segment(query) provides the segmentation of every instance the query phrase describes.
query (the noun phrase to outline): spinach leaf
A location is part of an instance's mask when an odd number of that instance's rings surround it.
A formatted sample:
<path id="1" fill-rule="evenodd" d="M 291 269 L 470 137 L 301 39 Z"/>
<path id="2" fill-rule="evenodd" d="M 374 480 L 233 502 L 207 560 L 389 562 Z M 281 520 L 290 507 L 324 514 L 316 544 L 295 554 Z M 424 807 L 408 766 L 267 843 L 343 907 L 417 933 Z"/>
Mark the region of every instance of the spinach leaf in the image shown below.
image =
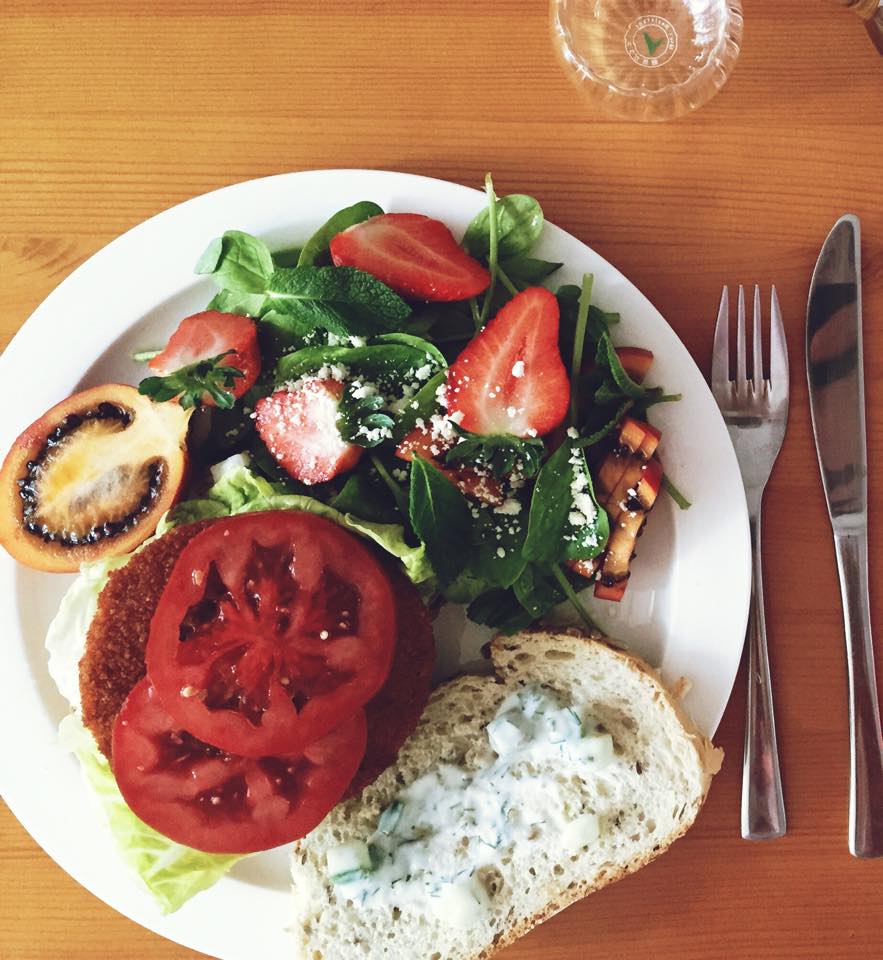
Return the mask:
<path id="1" fill-rule="evenodd" d="M 520 518 L 501 514 L 482 508 L 473 525 L 473 545 L 467 570 L 472 577 L 494 587 L 508 587 L 516 581 L 524 569 L 526 561 L 523 555 L 523 548 L 526 532 L 526 525 Z"/>
<path id="2" fill-rule="evenodd" d="M 526 558 L 543 566 L 550 566 L 568 559 L 588 559 L 602 552 L 609 534 L 609 520 L 605 511 L 597 504 L 584 454 L 568 437 L 542 468 L 536 482 L 531 501 L 527 536 L 523 551 Z"/>
<path id="3" fill-rule="evenodd" d="M 261 293 L 252 293 L 223 289 L 218 291 L 208 304 L 205 310 L 215 310 L 221 312 L 256 317 L 260 315 L 265 303 L 265 296 Z"/>
<path id="4" fill-rule="evenodd" d="M 383 209 L 371 201 L 361 201 L 337 212 L 311 236 L 301 252 L 297 262 L 297 266 L 309 266 L 328 260 L 328 249 L 331 239 L 339 233 L 351 226 L 383 213 Z"/>
<path id="5" fill-rule="evenodd" d="M 352 347 L 319 345 L 305 348 L 283 356 L 277 366 L 276 382 L 287 382 L 316 371 L 326 364 L 341 365 L 358 377 L 398 394 L 405 384 L 428 379 L 445 360 L 433 346 L 426 341 L 413 337 L 407 342 L 390 341 L 380 336 L 374 343 L 360 347 Z"/>
<path id="6" fill-rule="evenodd" d="M 466 498 L 438 469 L 416 456 L 412 462 L 409 495 L 409 516 L 413 529 L 425 547 L 430 563 L 442 586 L 452 583 L 461 571 L 468 556 L 471 530 L 471 512 Z"/>
<path id="7" fill-rule="evenodd" d="M 632 399 L 626 399 L 618 406 L 593 406 L 588 417 L 583 420 L 582 431 L 587 435 L 574 442 L 574 446 L 584 449 L 597 444 L 614 430 L 633 404 Z"/>
<path id="8" fill-rule="evenodd" d="M 301 266 L 293 268 L 280 268 L 273 272 L 266 284 L 267 308 L 296 317 L 300 321 L 344 336 L 349 335 L 371 336 L 400 329 L 412 310 L 394 291 L 368 273 L 352 267 L 321 267 Z"/>
<path id="9" fill-rule="evenodd" d="M 231 230 L 211 242 L 196 264 L 195 273 L 212 275 L 219 288 L 244 293 L 260 293 L 264 291 L 274 270 L 273 260 L 267 245 L 261 240 L 243 231 Z"/>
<path id="10" fill-rule="evenodd" d="M 498 229 L 498 256 L 502 260 L 527 254 L 534 246 L 542 231 L 544 223 L 542 208 L 536 199 L 526 195 L 513 194 L 496 200 L 496 217 Z M 467 229 L 464 239 L 464 244 L 469 253 L 478 258 L 487 258 L 490 251 L 490 211 L 486 206 L 474 218 Z"/>
<path id="11" fill-rule="evenodd" d="M 387 488 L 381 479 L 369 471 L 360 471 L 350 474 L 340 491 L 329 500 L 329 505 L 342 513 L 351 513 L 370 522 L 389 523 L 387 522 L 401 523 L 402 519 Z"/>
<path id="12" fill-rule="evenodd" d="M 446 382 L 447 369 L 442 369 L 427 381 L 411 399 L 400 401 L 397 405 L 400 409 L 396 426 L 394 430 L 394 439 L 399 442 L 413 429 L 418 419 L 428 420 L 440 407 L 438 396 L 439 388 Z"/>
<path id="13" fill-rule="evenodd" d="M 538 473 L 546 447 L 541 439 L 524 439 L 509 435 L 482 435 L 465 430 L 455 425 L 455 430 L 462 440 L 447 452 L 446 463 L 451 464 L 474 464 L 489 468 L 494 476 L 498 478 L 511 474 L 518 464 L 518 473 L 525 478 L 531 478 Z"/>
<path id="14" fill-rule="evenodd" d="M 522 290 L 528 287 L 540 284 L 563 265 L 562 263 L 551 262 L 550 262 L 521 255 L 500 260 L 500 268 L 516 287 Z"/>
<path id="15" fill-rule="evenodd" d="M 302 251 L 298 248 L 290 248 L 279 251 L 273 251 L 272 256 L 273 262 L 275 267 L 292 267 L 297 266 Z"/>
<path id="16" fill-rule="evenodd" d="M 513 589 L 494 588 L 483 593 L 470 603 L 467 612 L 468 618 L 474 622 L 485 625 L 507 635 L 513 634 L 529 625 L 535 619 L 524 608 L 519 601 Z"/>
<path id="17" fill-rule="evenodd" d="M 345 391 L 338 405 L 337 426 L 343 440 L 365 448 L 372 448 L 391 437 L 394 419 L 384 412 L 385 399 L 376 393 L 365 396 L 357 395 L 351 384 Z"/>
<path id="18" fill-rule="evenodd" d="M 566 599 L 565 595 L 560 587 L 548 573 L 535 564 L 528 564 L 513 586 L 514 592 L 519 602 L 533 621 L 540 618 Z"/>

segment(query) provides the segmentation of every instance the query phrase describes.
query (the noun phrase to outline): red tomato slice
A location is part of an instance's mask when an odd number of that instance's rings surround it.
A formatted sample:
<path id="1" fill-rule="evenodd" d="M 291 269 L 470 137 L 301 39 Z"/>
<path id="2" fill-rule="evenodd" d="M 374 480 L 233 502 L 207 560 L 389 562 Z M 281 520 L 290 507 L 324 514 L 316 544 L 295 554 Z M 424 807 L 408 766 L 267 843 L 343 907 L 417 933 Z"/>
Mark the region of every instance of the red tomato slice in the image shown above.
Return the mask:
<path id="1" fill-rule="evenodd" d="M 237 399 L 244 395 L 255 383 L 261 371 L 261 358 L 255 323 L 248 317 L 214 311 L 206 311 L 184 318 L 172 335 L 163 351 L 148 362 L 148 366 L 161 375 L 166 375 L 198 361 L 234 351 L 219 362 L 223 366 L 233 366 L 243 373 L 228 390 Z M 207 394 L 203 394 L 203 405 L 215 406 L 214 400 Z"/>
<path id="2" fill-rule="evenodd" d="M 186 545 L 175 564 L 151 622 L 146 654 L 147 673 L 174 722 L 206 742 L 232 753 L 253 757 L 298 752 L 360 708 L 382 687 L 391 666 L 397 629 L 396 610 L 389 580 L 367 546 L 333 522 L 302 511 L 276 511 L 246 514 L 214 522 Z"/>
<path id="3" fill-rule="evenodd" d="M 300 753 L 243 759 L 200 741 L 177 726 L 162 705 L 154 687 L 146 676 L 132 689 L 116 720 L 113 735 L 114 774 L 126 803 L 145 823 L 174 841 L 210 853 L 248 853 L 268 849 L 304 836 L 318 824 L 343 795 L 361 761 L 366 747 L 366 721 L 362 710 Z"/>

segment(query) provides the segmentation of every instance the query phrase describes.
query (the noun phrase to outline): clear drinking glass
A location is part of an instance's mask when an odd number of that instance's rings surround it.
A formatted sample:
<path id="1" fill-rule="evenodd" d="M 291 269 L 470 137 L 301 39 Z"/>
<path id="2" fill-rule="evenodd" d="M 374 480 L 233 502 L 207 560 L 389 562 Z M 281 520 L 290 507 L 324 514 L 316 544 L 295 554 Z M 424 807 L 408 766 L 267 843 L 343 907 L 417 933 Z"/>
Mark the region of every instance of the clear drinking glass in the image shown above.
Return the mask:
<path id="1" fill-rule="evenodd" d="M 726 81 L 739 54 L 742 32 L 741 0 L 551 0 L 551 26 L 554 45 L 565 70 L 587 100 L 622 118 L 644 121 L 669 120 L 697 108 L 713 97 Z"/>

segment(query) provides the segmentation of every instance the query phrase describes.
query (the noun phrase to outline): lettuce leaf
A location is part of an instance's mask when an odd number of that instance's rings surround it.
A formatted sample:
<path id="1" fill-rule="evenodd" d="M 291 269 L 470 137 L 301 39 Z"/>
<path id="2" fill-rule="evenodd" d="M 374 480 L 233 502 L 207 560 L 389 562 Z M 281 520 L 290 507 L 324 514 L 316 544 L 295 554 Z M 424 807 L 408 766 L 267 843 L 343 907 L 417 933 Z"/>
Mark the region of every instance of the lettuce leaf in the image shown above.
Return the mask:
<path id="1" fill-rule="evenodd" d="M 323 516 L 372 541 L 401 561 L 408 577 L 415 583 L 424 583 L 434 576 L 423 545 L 413 547 L 406 542 L 403 527 L 399 524 L 373 522 L 364 520 L 351 513 L 343 513 L 314 498 L 281 492 L 277 486 L 255 474 L 240 462 L 228 470 L 219 470 L 219 480 L 209 489 L 206 499 L 185 501 L 174 508 L 166 515 L 160 529 L 161 533 L 177 525 L 211 517 L 266 510 L 299 510 Z"/>
<path id="2" fill-rule="evenodd" d="M 88 628 L 97 608 L 98 596 L 106 583 L 110 572 L 128 562 L 128 556 L 113 557 L 82 564 L 79 575 L 63 597 L 58 610 L 47 631 L 45 645 L 49 654 L 48 670 L 59 691 L 76 711 L 80 709 L 80 697 L 78 664 L 84 652 Z"/>
<path id="3" fill-rule="evenodd" d="M 127 805 L 120 792 L 108 762 L 76 714 L 69 714 L 59 726 L 59 742 L 78 757 L 85 778 L 97 796 L 122 856 L 140 877 L 166 914 L 175 911 L 196 894 L 216 883 L 243 856 L 204 853 L 174 842 L 156 831 L 139 819 Z"/>
<path id="4" fill-rule="evenodd" d="M 128 807 L 118 789 L 109 765 L 80 719 L 79 662 L 84 652 L 88 627 L 96 611 L 99 596 L 111 571 L 128 563 L 129 555 L 82 565 L 80 573 L 63 598 L 46 636 L 50 673 L 59 690 L 77 712 L 63 719 L 59 731 L 60 742 L 78 757 L 86 779 L 100 799 L 112 835 L 125 860 L 136 871 L 166 913 L 179 909 L 188 899 L 217 882 L 240 857 L 204 853 L 175 843 L 143 823 Z M 423 546 L 413 547 L 406 542 L 402 525 L 365 521 L 350 513 L 342 513 L 311 497 L 290 494 L 252 473 L 239 455 L 214 469 L 216 481 L 204 498 L 181 502 L 162 519 L 156 537 L 180 524 L 252 511 L 294 509 L 320 514 L 372 541 L 401 561 L 410 580 L 423 584 L 434 577 Z"/>

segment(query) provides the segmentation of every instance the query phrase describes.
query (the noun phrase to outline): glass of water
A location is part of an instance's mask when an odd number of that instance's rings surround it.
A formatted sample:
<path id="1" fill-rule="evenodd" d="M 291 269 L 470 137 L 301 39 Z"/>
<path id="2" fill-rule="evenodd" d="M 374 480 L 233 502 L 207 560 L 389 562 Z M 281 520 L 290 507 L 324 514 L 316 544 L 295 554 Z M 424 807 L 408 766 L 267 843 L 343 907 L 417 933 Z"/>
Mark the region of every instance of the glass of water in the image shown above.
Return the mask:
<path id="1" fill-rule="evenodd" d="M 551 0 L 551 26 L 554 45 L 565 70 L 587 100 L 622 118 L 643 121 L 671 120 L 701 106 L 717 93 L 729 77 L 740 50 L 743 23 L 740 0 Z"/>

